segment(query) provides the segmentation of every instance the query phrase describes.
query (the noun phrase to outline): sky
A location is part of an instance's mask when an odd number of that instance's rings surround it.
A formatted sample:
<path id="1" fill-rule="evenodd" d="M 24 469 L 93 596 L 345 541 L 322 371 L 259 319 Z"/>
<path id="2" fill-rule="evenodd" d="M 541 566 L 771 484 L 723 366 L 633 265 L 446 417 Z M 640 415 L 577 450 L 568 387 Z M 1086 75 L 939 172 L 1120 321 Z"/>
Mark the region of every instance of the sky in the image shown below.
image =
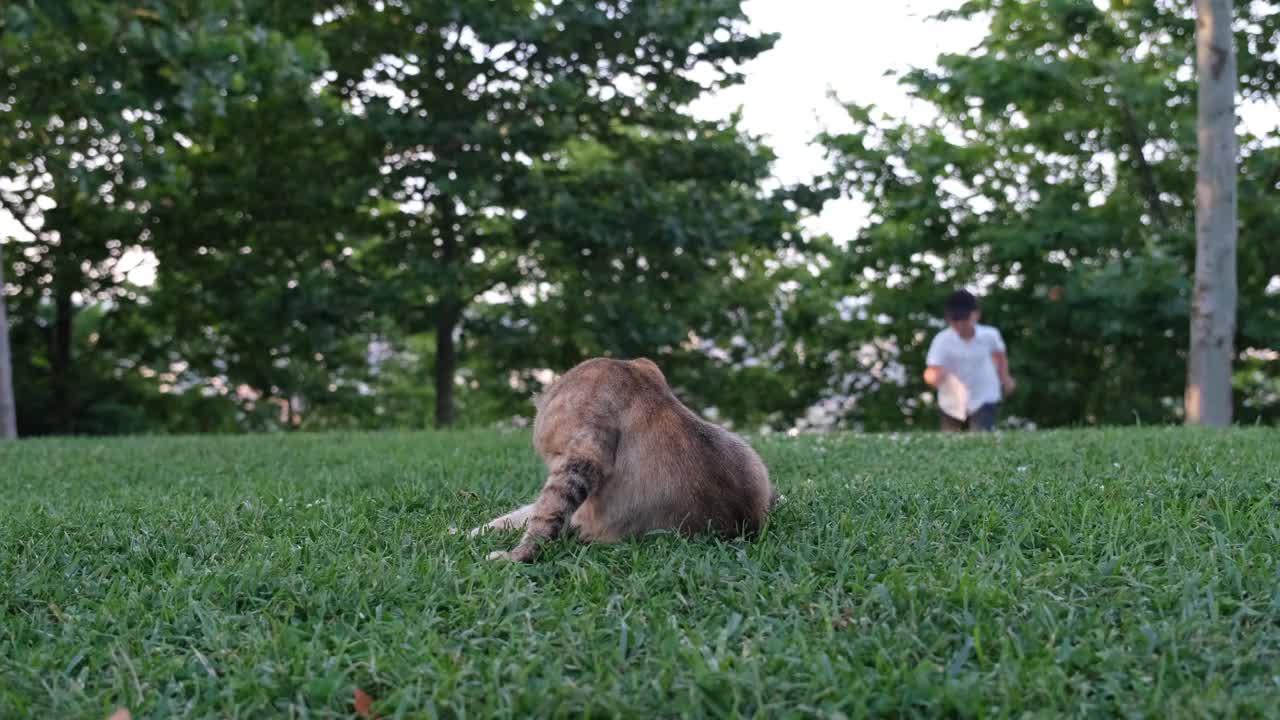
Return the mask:
<path id="1" fill-rule="evenodd" d="M 935 58 L 943 52 L 963 52 L 978 44 L 986 30 L 985 23 L 930 21 L 929 16 L 960 5 L 960 0 L 747 0 L 743 6 L 754 30 L 782 33 L 775 47 L 745 66 L 746 82 L 697 103 L 692 109 L 696 115 L 708 118 L 725 117 L 741 106 L 744 130 L 764 136 L 778 157 L 773 173 L 785 183 L 805 180 L 827 167 L 820 150 L 809 143 L 823 130 L 842 130 L 848 124 L 840 104 L 830 97 L 833 91 L 841 101 L 873 104 L 892 115 L 926 118 L 926 108 L 914 105 L 892 77 L 885 77 L 885 71 L 933 66 Z M 852 237 L 867 215 L 866 207 L 852 200 L 830 203 L 810 228 L 842 241 Z"/>

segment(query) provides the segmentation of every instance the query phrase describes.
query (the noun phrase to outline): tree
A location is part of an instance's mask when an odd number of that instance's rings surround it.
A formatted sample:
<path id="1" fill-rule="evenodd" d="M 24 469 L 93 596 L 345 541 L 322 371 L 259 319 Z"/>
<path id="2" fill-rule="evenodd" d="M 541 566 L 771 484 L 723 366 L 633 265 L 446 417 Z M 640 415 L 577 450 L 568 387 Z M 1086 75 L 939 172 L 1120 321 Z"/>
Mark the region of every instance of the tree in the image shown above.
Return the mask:
<path id="1" fill-rule="evenodd" d="M 513 297 L 547 288 L 546 276 L 571 268 L 670 256 L 679 248 L 692 255 L 725 252 L 725 237 L 707 232 L 708 222 L 688 228 L 661 219 L 667 210 L 699 211 L 709 222 L 714 212 L 709 200 L 735 183 L 754 191 L 759 174 L 733 177 L 734 163 L 719 160 L 736 152 L 737 134 L 692 119 L 682 109 L 706 90 L 740 80 L 735 66 L 768 48 L 775 38 L 746 34 L 739 0 L 615 2 L 469 2 L 347 5 L 324 16 L 320 31 L 334 65 L 328 83 L 342 93 L 361 120 L 385 140 L 383 172 L 371 188 L 383 238 L 359 255 L 382 306 L 394 312 L 406 334 L 434 334 L 436 424 L 445 427 L 456 420 L 454 392 L 466 344 L 462 333 L 481 296 Z M 650 154 L 641 181 L 625 188 L 634 195 L 615 198 L 622 216 L 605 217 L 588 206 L 602 189 L 562 182 L 581 163 L 600 165 L 599 152 L 620 168 L 627 167 L 627 152 L 639 148 Z M 688 162 L 702 152 L 711 163 L 701 175 L 690 174 Z M 643 212 L 651 213 L 641 233 L 627 228 Z M 683 185 L 648 191 L 686 173 Z M 705 86 L 690 77 L 695 70 L 707 78 Z M 664 177 L 664 156 L 674 169 Z"/>
<path id="2" fill-rule="evenodd" d="M 871 205 L 871 222 L 835 261 L 837 276 L 852 278 L 844 292 L 879 324 L 877 358 L 909 369 L 902 384 L 884 383 L 862 397 L 861 407 L 883 425 L 933 423 L 928 391 L 917 379 L 929 337 L 940 323 L 938 305 L 950 286 L 969 286 L 984 293 L 984 316 L 1004 330 L 1015 372 L 1026 380 L 1008 405 L 1012 413 L 1047 426 L 1180 420 L 1185 384 L 1194 242 L 1195 94 L 1195 16 L 1183 4 L 1156 2 L 1113 3 L 1105 10 L 1085 0 L 1043 3 L 1016 0 L 972 0 L 940 18 L 989 17 L 992 31 L 971 53 L 940 56 L 937 69 L 906 72 L 901 81 L 913 98 L 937 112 L 934 120 L 915 125 L 883 116 L 868 106 L 849 105 L 852 130 L 823 137 L 836 167 L 829 186 Z M 1266 289 L 1280 262 L 1280 250 L 1268 235 L 1280 216 L 1268 198 L 1280 177 L 1280 152 L 1269 138 L 1242 135 L 1241 193 L 1242 205 L 1239 348 L 1262 352 L 1280 335 L 1280 313 Z M 1249 101 L 1276 98 L 1280 72 L 1269 51 L 1280 26 L 1273 2 L 1238 3 L 1241 94 Z M 1251 398 L 1238 398 L 1236 410 L 1257 418 L 1280 415 L 1274 391 L 1263 389 L 1280 374 L 1275 362 L 1254 366 L 1262 378 Z"/>
<path id="3" fill-rule="evenodd" d="M 266 118 L 287 106 L 288 128 L 312 121 L 306 96 L 324 58 L 317 46 L 269 28 L 265 19 L 304 17 L 308 28 L 312 14 L 292 3 L 209 0 L 198 3 L 27 0 L 7 4 L 0 16 L 0 59 L 9 98 L 0 107 L 0 178 L 8 179 L 0 202 L 34 237 L 12 264 L 17 291 L 11 306 L 24 392 L 19 401 L 30 405 L 18 415 L 44 432 L 75 433 L 96 399 L 80 391 L 98 378 L 87 377 L 76 340 L 81 312 L 105 302 L 119 315 L 143 300 L 127 273 L 135 259 L 156 255 L 182 270 L 180 259 L 200 255 L 199 230 L 260 207 L 233 207 L 241 191 L 276 200 L 283 186 L 280 176 L 266 173 L 255 186 L 253 173 L 222 174 L 225 193 L 207 192 L 202 204 L 191 202 L 190 158 L 213 149 L 209 137 L 276 129 Z M 265 164 L 270 158 L 236 155 L 232 143 L 215 148 L 221 163 Z M 178 332 L 199 337 L 210 324 L 192 322 Z M 334 186 L 322 176 L 306 176 L 309 185 Z M 111 319 L 93 319 L 104 331 L 113 327 Z M 307 211 L 288 205 L 297 218 L 307 218 Z M 222 222 L 219 231 L 238 230 L 232 222 Z M 315 168 L 299 161 L 296 169 L 307 173 Z M 232 232 L 220 238 L 225 243 L 244 232 Z M 190 216 L 179 218 L 173 211 L 179 207 Z M 103 343 L 122 348 L 109 336 Z M 145 342 L 129 349 L 145 352 Z M 246 150 L 263 147 L 245 141 Z M 231 120 L 245 123 L 229 129 Z"/>
<path id="4" fill-rule="evenodd" d="M 689 383 L 699 385 L 698 350 L 683 350 L 691 328 L 720 322 L 698 305 L 734 264 L 753 267 L 798 238 L 782 196 L 761 192 L 771 156 L 732 123 L 697 123 L 683 109 L 707 89 L 738 81 L 737 65 L 767 48 L 774 38 L 748 35 L 737 0 L 592 3 L 288 3 L 271 0 L 209 0 L 193 3 L 22 0 L 0 12 L 0 60 L 13 98 L 0 106 L 0 176 L 10 179 L 0 198 L 35 238 L 12 263 L 21 419 L 33 433 L 97 432 L 132 410 L 166 426 L 193 427 L 178 414 L 201 401 L 211 429 L 224 428 L 230 406 L 240 428 L 383 425 L 415 416 L 411 404 L 430 399 L 439 425 L 455 421 L 460 400 L 472 419 L 487 419 L 513 405 L 505 376 L 598 353 L 687 353 Z M 131 257 L 156 258 L 156 283 L 140 289 L 126 278 Z M 408 391 L 423 362 L 434 366 L 433 391 Z M 372 347 L 392 349 L 392 363 L 372 362 Z M 575 324 L 548 313 L 560 306 L 586 320 Z M 602 279 L 620 272 L 631 284 L 621 292 Z M 121 429 L 147 421 L 133 413 Z"/>
<path id="5" fill-rule="evenodd" d="M 157 229 L 150 243 L 162 268 L 154 286 L 148 289 L 145 316 L 152 323 L 149 335 L 132 339 L 135 347 L 147 349 L 148 361 L 163 368 L 179 362 L 192 383 L 213 384 L 217 392 L 239 400 L 247 428 L 281 425 L 260 410 L 288 406 L 287 428 L 301 427 L 303 403 L 352 402 L 350 374 L 362 365 L 363 343 L 383 327 L 370 312 L 354 253 L 366 241 L 369 223 L 359 211 L 371 178 L 377 175 L 380 145 L 370 145 L 368 134 L 346 114 L 333 93 L 310 89 L 324 66 L 320 60 L 287 74 L 252 74 L 242 90 L 230 94 L 222 110 L 196 113 L 182 130 L 186 140 L 166 148 L 172 172 L 152 185 Z M 270 52 L 243 58 L 247 71 L 256 61 L 273 62 Z M 285 35 L 291 42 L 304 43 L 304 35 Z"/>
<path id="6" fill-rule="evenodd" d="M 1237 236 L 1236 122 L 1235 103 L 1237 68 L 1231 24 L 1233 16 L 1230 0 L 1197 0 L 1196 48 L 1197 46 L 1199 155 L 1196 192 L 1196 245 L 1195 284 L 1191 316 L 1191 334 L 1185 402 L 1186 423 L 1214 426 L 1229 426 L 1232 415 L 1232 360 L 1235 348 L 1237 292 L 1236 252 Z"/>
<path id="7" fill-rule="evenodd" d="M 771 155 L 755 138 L 742 137 L 731 122 L 704 125 L 699 142 L 691 142 L 679 132 L 636 131 L 614 135 L 607 144 L 595 141 L 575 143 L 558 163 L 535 163 L 524 202 L 527 214 L 519 228 L 531 238 L 541 238 L 529 248 L 543 292 L 534 299 L 514 294 L 510 301 L 481 307 L 471 322 L 474 343 L 469 354 L 487 358 L 498 378 L 514 372 L 526 384 L 535 384 L 531 373 L 541 368 L 563 369 L 594 355 L 649 356 L 662 364 L 670 382 L 688 387 L 684 397 L 698 404 L 721 405 L 717 390 L 728 390 L 700 347 L 690 347 L 690 335 L 725 341 L 734 335 L 772 329 L 772 320 L 727 331 L 728 319 L 768 305 L 783 278 L 766 276 L 763 262 L 799 244 L 799 232 L 784 193 L 766 194 L 758 190 L 768 175 Z"/>
<path id="8" fill-rule="evenodd" d="M 3 245 L 0 243 L 0 440 L 17 438 L 16 403 L 13 391 L 11 355 L 9 343 L 9 326 L 7 312 L 6 290 L 3 253 Z"/>

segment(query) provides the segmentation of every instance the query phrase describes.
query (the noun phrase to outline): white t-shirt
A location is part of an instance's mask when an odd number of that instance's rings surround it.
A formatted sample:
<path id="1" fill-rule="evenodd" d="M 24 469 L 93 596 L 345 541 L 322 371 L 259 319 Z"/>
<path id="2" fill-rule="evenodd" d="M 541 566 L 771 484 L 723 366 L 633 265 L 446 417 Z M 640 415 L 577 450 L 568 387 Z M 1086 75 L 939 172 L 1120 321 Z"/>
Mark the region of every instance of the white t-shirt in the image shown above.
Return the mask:
<path id="1" fill-rule="evenodd" d="M 998 329 L 978 323 L 973 339 L 965 341 L 950 326 L 936 335 L 929 348 L 926 361 L 928 366 L 941 366 L 947 374 L 938 387 L 938 401 L 941 411 L 956 419 L 964 420 L 974 411 L 986 404 L 1000 402 L 1002 395 L 998 374 L 991 353 L 1007 351 Z"/>

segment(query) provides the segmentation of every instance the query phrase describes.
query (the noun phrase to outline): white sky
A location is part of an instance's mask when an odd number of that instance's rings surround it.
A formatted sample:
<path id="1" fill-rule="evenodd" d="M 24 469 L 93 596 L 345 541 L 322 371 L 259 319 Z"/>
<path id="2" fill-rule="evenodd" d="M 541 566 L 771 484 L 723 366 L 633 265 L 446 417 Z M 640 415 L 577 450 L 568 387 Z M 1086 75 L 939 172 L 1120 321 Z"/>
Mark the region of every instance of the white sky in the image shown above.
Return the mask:
<path id="1" fill-rule="evenodd" d="M 823 171 L 826 166 L 821 150 L 809 144 L 822 130 L 843 130 L 848 123 L 841 106 L 829 96 L 834 91 L 841 101 L 868 103 L 897 116 L 928 117 L 924 107 L 915 107 L 886 71 L 931 66 L 942 52 L 964 52 L 983 39 L 985 23 L 937 22 L 927 19 L 938 12 L 960 6 L 962 0 L 747 0 L 743 6 L 755 30 L 782 33 L 774 48 L 744 67 L 746 82 L 696 104 L 693 111 L 703 117 L 724 117 L 741 106 L 745 130 L 763 135 L 778 157 L 774 170 L 782 182 L 801 181 Z M 842 241 L 851 238 L 865 218 L 866 210 L 854 201 L 832 202 L 810 227 Z"/>

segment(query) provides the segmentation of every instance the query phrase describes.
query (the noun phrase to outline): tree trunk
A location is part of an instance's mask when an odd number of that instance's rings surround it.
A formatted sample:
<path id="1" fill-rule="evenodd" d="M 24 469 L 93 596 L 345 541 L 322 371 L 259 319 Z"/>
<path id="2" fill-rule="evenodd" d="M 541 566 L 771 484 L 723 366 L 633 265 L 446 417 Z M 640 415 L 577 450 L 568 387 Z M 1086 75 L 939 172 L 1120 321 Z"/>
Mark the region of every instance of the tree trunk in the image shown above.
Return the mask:
<path id="1" fill-rule="evenodd" d="M 1185 399 L 1186 423 L 1213 426 L 1229 426 L 1232 416 L 1231 376 L 1237 309 L 1236 245 L 1237 241 L 1236 141 L 1235 97 L 1237 70 L 1231 26 L 1232 0 L 1196 0 L 1199 160 L 1196 193 L 1196 270 L 1191 321 L 1191 338 Z"/>
<path id="2" fill-rule="evenodd" d="M 457 351 L 454 335 L 461 313 L 461 304 L 456 286 L 447 281 L 440 289 L 440 298 L 436 308 L 436 329 L 435 387 L 436 395 L 435 424 L 437 428 L 452 426 L 455 421 L 454 385 L 457 368 Z M 441 232 L 442 244 L 440 261 L 445 270 L 443 277 L 451 277 L 458 250 L 458 245 L 454 227 L 454 217 L 450 201 L 446 198 L 441 205 L 445 208 L 441 215 Z"/>
<path id="3" fill-rule="evenodd" d="M 441 428 L 453 425 L 455 421 L 454 386 L 457 367 L 457 355 L 454 334 L 460 315 L 457 303 L 451 300 L 441 301 L 437 308 L 436 323 L 436 352 L 435 375 L 436 399 L 436 427 Z"/>
<path id="4" fill-rule="evenodd" d="M 0 245 L 0 440 L 13 439 L 17 438 L 16 401 L 13 390 L 11 356 L 9 337 L 5 289 L 3 251 Z"/>
<path id="5" fill-rule="evenodd" d="M 51 360 L 55 398 L 55 432 L 64 435 L 74 434 L 75 430 L 76 383 L 74 375 L 73 340 L 73 328 L 75 311 L 72 292 L 64 286 L 55 290 L 55 320 L 52 337 Z"/>

